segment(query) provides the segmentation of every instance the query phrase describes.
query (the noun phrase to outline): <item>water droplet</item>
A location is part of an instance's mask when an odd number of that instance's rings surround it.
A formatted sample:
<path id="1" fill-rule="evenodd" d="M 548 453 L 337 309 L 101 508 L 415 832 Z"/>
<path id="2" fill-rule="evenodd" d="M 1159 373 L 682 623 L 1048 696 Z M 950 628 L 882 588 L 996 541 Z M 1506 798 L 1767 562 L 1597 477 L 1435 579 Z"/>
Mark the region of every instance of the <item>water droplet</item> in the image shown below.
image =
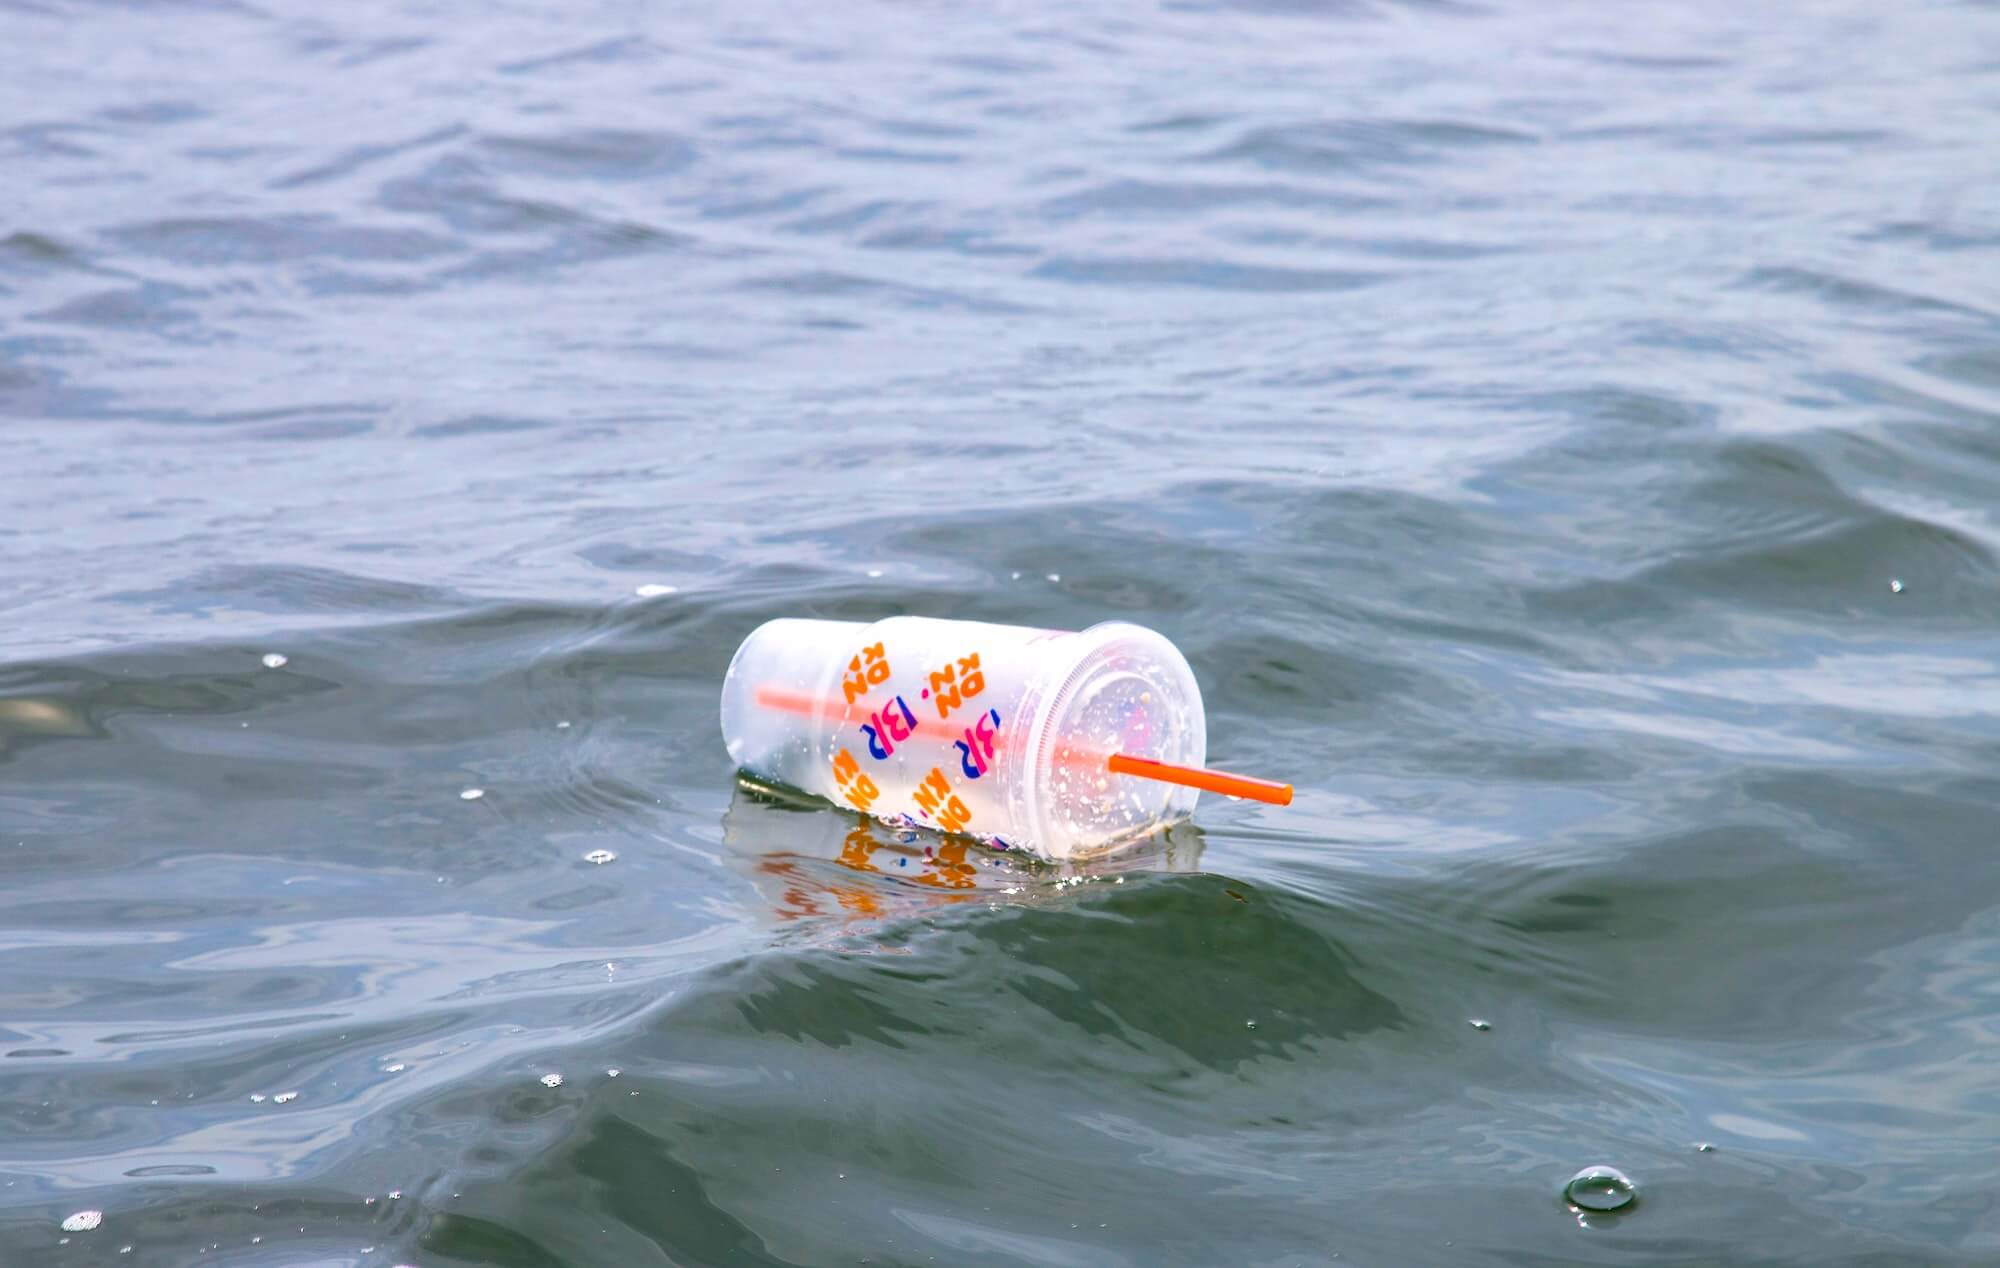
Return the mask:
<path id="1" fill-rule="evenodd" d="M 1492 1030 L 1492 1022 L 1482 1019 L 1475 1018 L 1469 1019 L 1468 1024 L 1475 1030 L 1484 1032 Z"/>
<path id="2" fill-rule="evenodd" d="M 283 654 L 273 652 L 264 654 L 261 659 L 264 666 L 271 669 L 281 668 L 288 663 L 288 657 Z"/>
<path id="3" fill-rule="evenodd" d="M 297 1090 L 276 1094 L 272 1099 L 275 1104 L 286 1104 L 298 1098 L 300 1094 Z"/>
<path id="4" fill-rule="evenodd" d="M 485 790 L 474 787 L 465 789 L 459 794 L 462 800 L 469 801 L 477 800 L 481 798 L 485 795 Z"/>
<path id="5" fill-rule="evenodd" d="M 584 861 L 600 866 L 616 860 L 617 854 L 607 849 L 599 848 L 591 851 L 583 856 Z"/>
<path id="6" fill-rule="evenodd" d="M 1904 583 L 1899 579 L 1891 579 L 1889 585 L 1892 593 L 1901 594 L 1904 590 Z"/>
<path id="7" fill-rule="evenodd" d="M 563 1076 L 558 1073 L 550 1073 L 541 1077 L 540 1081 L 543 1086 L 550 1088 L 560 1087 L 563 1083 Z"/>
<path id="8" fill-rule="evenodd" d="M 85 1210 L 74 1213 L 63 1220 L 61 1224 L 63 1231 L 72 1233 L 96 1230 L 102 1224 L 103 1214 L 100 1210 Z"/>
<path id="9" fill-rule="evenodd" d="M 1609 1212 L 1625 1208 L 1637 1198 L 1636 1185 L 1621 1172 L 1609 1166 L 1597 1165 L 1584 1168 L 1571 1178 L 1564 1188 L 1564 1196 L 1574 1206 L 1593 1212 Z"/>
<path id="10" fill-rule="evenodd" d="M 646 598 L 663 596 L 676 592 L 676 587 L 671 585 L 658 583 L 646 583 L 635 588 L 635 594 L 639 597 Z"/>

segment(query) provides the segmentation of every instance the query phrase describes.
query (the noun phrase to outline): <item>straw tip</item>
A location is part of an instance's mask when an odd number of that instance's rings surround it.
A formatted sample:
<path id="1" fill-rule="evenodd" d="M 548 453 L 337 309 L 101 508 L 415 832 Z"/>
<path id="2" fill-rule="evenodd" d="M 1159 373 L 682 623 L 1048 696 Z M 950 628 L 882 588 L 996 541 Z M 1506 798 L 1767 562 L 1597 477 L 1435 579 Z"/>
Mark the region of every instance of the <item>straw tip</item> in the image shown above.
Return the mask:
<path id="1" fill-rule="evenodd" d="M 1292 798 L 1292 785 L 1221 771 L 1162 763 L 1155 759 L 1112 754 L 1106 763 L 1112 772 L 1175 784 L 1280 806 L 1289 805 Z"/>

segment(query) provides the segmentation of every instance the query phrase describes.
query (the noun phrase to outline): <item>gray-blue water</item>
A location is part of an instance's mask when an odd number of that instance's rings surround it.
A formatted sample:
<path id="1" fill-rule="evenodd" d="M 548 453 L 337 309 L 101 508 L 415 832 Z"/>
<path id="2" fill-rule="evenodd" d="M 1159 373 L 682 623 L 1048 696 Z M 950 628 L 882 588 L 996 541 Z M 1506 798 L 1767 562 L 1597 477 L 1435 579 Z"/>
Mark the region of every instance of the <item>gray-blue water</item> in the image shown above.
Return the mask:
<path id="1" fill-rule="evenodd" d="M 1171 3 L 1102 5 L 120 4 L 3 0 L 0 57 L 0 1264 L 14 1265 L 1047 1265 L 1994 1264 L 2000 1257 L 2000 17 L 1992 4 Z M 1202 680 L 1215 762 L 1297 784 L 1289 810 L 1214 799 L 1163 841 L 1075 874 L 895 833 L 736 783 L 716 732 L 716 690 L 736 641 L 767 617 L 910 612 L 1059 627 L 1135 619 L 1173 637 Z M 1608 1215 L 1570 1208 L 1563 1186 L 1594 1164 L 1629 1175 L 1639 1199 Z"/>

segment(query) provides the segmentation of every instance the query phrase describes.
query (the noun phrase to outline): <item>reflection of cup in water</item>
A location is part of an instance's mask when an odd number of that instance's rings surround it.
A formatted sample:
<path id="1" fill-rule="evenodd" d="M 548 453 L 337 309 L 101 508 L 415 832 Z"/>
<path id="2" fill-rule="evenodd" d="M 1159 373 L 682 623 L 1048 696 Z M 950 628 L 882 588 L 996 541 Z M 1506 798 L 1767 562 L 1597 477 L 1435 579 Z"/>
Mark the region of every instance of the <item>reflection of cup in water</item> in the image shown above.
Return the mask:
<path id="1" fill-rule="evenodd" d="M 971 839 L 900 830 L 853 811 L 829 814 L 823 804 L 780 789 L 741 780 L 723 820 L 723 844 L 733 866 L 747 877 L 778 921 L 890 919 L 941 905 L 971 902 L 1013 903 L 1048 895 L 1065 876 L 1088 875 L 1107 882 L 1134 872 L 1195 870 L 1201 850 L 1201 834 L 1191 825 L 1177 825 L 1129 851 L 1081 865 L 1054 865 L 1015 853 L 995 851 Z"/>
<path id="2" fill-rule="evenodd" d="M 743 770 L 873 815 L 1003 842 L 1057 859 L 1085 856 L 1148 835 L 1191 814 L 1195 789 L 1111 772 L 1106 763 L 1115 754 L 1198 768 L 1206 755 L 1205 719 L 1199 689 L 1184 658 L 1165 637 L 1139 626 L 1111 621 L 1078 633 L 917 617 L 895 617 L 871 624 L 781 618 L 757 628 L 738 649 L 722 688 L 722 727 L 730 756 Z"/>

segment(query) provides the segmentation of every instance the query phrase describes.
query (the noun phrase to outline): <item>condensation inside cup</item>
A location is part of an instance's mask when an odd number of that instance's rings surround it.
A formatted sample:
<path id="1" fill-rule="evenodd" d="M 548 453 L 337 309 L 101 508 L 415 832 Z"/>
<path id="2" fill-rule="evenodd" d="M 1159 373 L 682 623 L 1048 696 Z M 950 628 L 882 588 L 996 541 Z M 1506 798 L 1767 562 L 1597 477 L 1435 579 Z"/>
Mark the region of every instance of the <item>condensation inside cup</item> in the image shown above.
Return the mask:
<path id="1" fill-rule="evenodd" d="M 1205 738 L 1192 733 L 1203 724 L 1198 710 L 1189 710 L 1185 686 L 1163 665 L 1133 649 L 1114 647 L 1103 657 L 1080 668 L 1078 681 L 1051 721 L 1051 739 L 1044 745 L 1051 765 L 1043 829 L 1049 840 L 1072 843 L 1073 852 L 1087 853 L 1110 848 L 1157 830 L 1192 811 L 1196 798 L 1194 790 L 1109 772 L 1105 760 L 1115 752 L 1178 764 L 1199 765 L 1205 756 Z"/>

